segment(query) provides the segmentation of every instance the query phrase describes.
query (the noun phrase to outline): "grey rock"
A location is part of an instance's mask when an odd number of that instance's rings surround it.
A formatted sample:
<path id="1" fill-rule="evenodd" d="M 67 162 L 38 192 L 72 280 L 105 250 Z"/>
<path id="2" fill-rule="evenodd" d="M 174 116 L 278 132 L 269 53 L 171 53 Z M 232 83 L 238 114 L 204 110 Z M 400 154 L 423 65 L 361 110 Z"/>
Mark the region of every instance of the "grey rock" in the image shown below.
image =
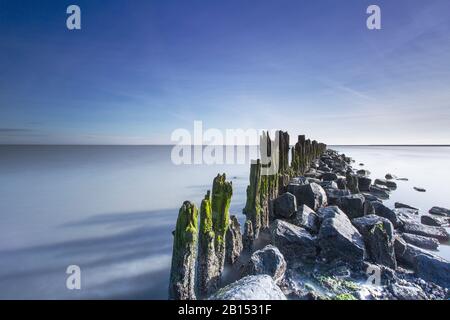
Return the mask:
<path id="1" fill-rule="evenodd" d="M 279 248 L 286 260 L 294 262 L 298 260 L 314 260 L 317 254 L 317 250 L 315 238 L 305 229 L 281 220 L 277 220 L 272 223 L 270 228 L 271 234 L 272 244 Z"/>
<path id="2" fill-rule="evenodd" d="M 238 259 L 240 255 L 243 250 L 243 244 L 241 232 L 240 228 L 241 228 L 240 224 L 236 216 L 232 215 L 230 217 L 230 223 L 226 235 L 226 251 L 225 262 L 230 265 L 233 265 Z"/>
<path id="3" fill-rule="evenodd" d="M 385 175 L 385 179 L 390 180 L 397 179 L 397 178 L 396 176 L 389 173 Z"/>
<path id="4" fill-rule="evenodd" d="M 286 300 L 286 297 L 271 277 L 267 275 L 254 275 L 245 277 L 221 289 L 208 299 L 212 300 Z"/>
<path id="5" fill-rule="evenodd" d="M 389 192 L 385 189 L 375 185 L 371 185 L 369 189 L 369 192 L 378 198 L 382 199 L 384 200 L 389 199 Z"/>
<path id="6" fill-rule="evenodd" d="M 421 218 L 421 223 L 425 225 L 431 226 L 435 226 L 439 227 L 447 223 L 448 222 L 444 220 L 446 219 L 442 219 L 431 215 L 422 215 Z"/>
<path id="7" fill-rule="evenodd" d="M 370 186 L 372 182 L 372 179 L 369 178 L 364 176 L 359 176 L 358 178 L 358 182 L 359 190 L 362 192 L 367 192 L 370 190 Z"/>
<path id="8" fill-rule="evenodd" d="M 432 250 L 436 250 L 439 246 L 439 242 L 437 239 L 411 234 L 403 233 L 402 237 L 407 243 L 411 244 L 420 248 Z"/>
<path id="9" fill-rule="evenodd" d="M 395 202 L 395 208 L 399 209 L 402 208 L 417 210 L 418 211 L 419 209 L 408 205 L 400 202 Z"/>
<path id="10" fill-rule="evenodd" d="M 351 195 L 351 192 L 348 190 L 344 190 L 338 189 L 340 190 L 326 188 L 328 189 L 325 189 L 326 195 L 327 195 L 328 205 L 337 205 L 338 201 L 338 199 L 342 197 Z"/>
<path id="11" fill-rule="evenodd" d="M 353 224 L 361 234 L 363 236 L 366 249 L 367 249 L 368 257 L 375 263 L 387 266 L 393 269 L 397 267 L 394 249 L 394 235 L 393 233 L 394 229 L 392 224 L 388 219 L 375 215 L 369 215 L 351 220 Z"/>
<path id="12" fill-rule="evenodd" d="M 336 181 L 338 178 L 337 174 L 330 172 L 326 172 L 328 173 L 324 173 L 322 177 L 322 180 L 327 181 Z"/>
<path id="13" fill-rule="evenodd" d="M 364 205 L 365 199 L 363 195 L 361 194 L 352 194 L 354 195 L 346 196 L 342 197 L 338 199 L 337 204 L 340 209 L 345 213 L 347 214 L 350 219 L 360 217 L 364 215 Z"/>
<path id="14" fill-rule="evenodd" d="M 379 202 L 372 202 L 372 204 L 374 208 L 375 214 L 381 217 L 383 217 L 387 219 L 393 224 L 394 228 L 395 228 L 399 227 L 400 223 L 400 221 L 394 211 L 388 208 L 383 204 Z"/>
<path id="15" fill-rule="evenodd" d="M 450 237 L 445 228 L 441 227 L 436 227 L 428 226 L 421 224 L 417 222 L 408 222 L 403 224 L 402 228 L 403 232 L 413 234 L 419 235 L 423 236 L 437 239 L 441 241 L 449 241 Z"/>
<path id="16" fill-rule="evenodd" d="M 320 253 L 321 257 L 328 261 L 340 259 L 346 261 L 353 262 L 362 261 L 366 255 L 364 243 L 362 236 L 352 224 L 345 213 L 344 213 L 336 206 L 327 207 L 319 209 L 318 214 L 322 221 L 318 237 L 318 242 L 320 249 Z"/>
<path id="17" fill-rule="evenodd" d="M 388 289 L 395 299 L 400 300 L 427 300 L 427 296 L 424 292 L 419 286 L 413 285 L 412 284 L 407 286 L 398 284 L 399 283 L 391 283 L 388 287 Z"/>
<path id="18" fill-rule="evenodd" d="M 312 209 L 305 205 L 301 205 L 298 209 L 294 216 L 290 222 L 295 225 L 303 228 L 313 234 L 317 234 L 319 229 L 319 218 L 318 216 Z"/>
<path id="19" fill-rule="evenodd" d="M 443 216 L 450 216 L 450 210 L 445 208 L 434 206 L 436 207 L 431 208 L 429 211 L 430 214 L 438 215 Z"/>
<path id="20" fill-rule="evenodd" d="M 349 172 L 346 173 L 346 186 L 350 191 L 352 194 L 356 194 L 360 192 L 358 182 L 358 175 L 356 175 L 349 171 Z"/>
<path id="21" fill-rule="evenodd" d="M 338 186 L 336 182 L 334 181 L 323 181 L 319 183 L 320 186 L 326 190 L 327 189 L 338 189 Z"/>
<path id="22" fill-rule="evenodd" d="M 415 271 L 417 276 L 425 280 L 430 281 L 439 285 L 445 288 L 450 289 L 450 263 L 447 261 L 439 257 L 434 255 L 423 254 L 417 256 L 416 260 Z"/>
<path id="23" fill-rule="evenodd" d="M 292 194 L 288 192 L 286 192 L 278 197 L 274 200 L 273 205 L 275 217 L 282 218 L 290 218 L 297 210 L 297 206 L 296 197 Z"/>
<path id="24" fill-rule="evenodd" d="M 426 192 L 426 189 L 419 187 L 414 187 L 413 189 L 419 192 L 423 192 L 421 193 Z"/>
<path id="25" fill-rule="evenodd" d="M 395 189 L 397 188 L 397 184 L 393 181 L 388 180 L 384 179 L 376 179 L 374 183 L 374 184 L 378 185 L 385 186 L 390 189 Z"/>
<path id="26" fill-rule="evenodd" d="M 370 171 L 369 170 L 361 169 L 357 171 L 357 174 L 361 176 L 368 176 L 370 175 Z"/>
<path id="27" fill-rule="evenodd" d="M 305 185 L 298 185 L 295 189 L 293 193 L 295 196 L 297 201 L 297 205 L 302 205 L 304 204 L 311 208 L 311 209 L 316 210 L 319 208 L 327 205 L 327 197 L 325 192 L 323 188 L 318 184 L 313 182 Z"/>
<path id="28" fill-rule="evenodd" d="M 279 282 L 283 277 L 285 273 L 287 265 L 285 260 L 279 249 L 271 245 L 269 245 L 264 248 L 253 253 L 250 259 L 244 269 L 244 275 L 254 275 L 265 274 L 271 276 L 275 282 Z"/>

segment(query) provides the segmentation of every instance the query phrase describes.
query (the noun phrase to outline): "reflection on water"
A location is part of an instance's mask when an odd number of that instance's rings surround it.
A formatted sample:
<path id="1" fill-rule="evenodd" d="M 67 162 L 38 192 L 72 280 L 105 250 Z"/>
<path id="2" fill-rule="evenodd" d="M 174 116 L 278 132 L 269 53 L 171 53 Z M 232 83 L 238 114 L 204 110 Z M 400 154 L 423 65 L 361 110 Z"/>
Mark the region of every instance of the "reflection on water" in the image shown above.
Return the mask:
<path id="1" fill-rule="evenodd" d="M 172 234 L 179 206 L 188 198 L 199 204 L 217 172 L 226 172 L 233 182 L 234 190 L 231 211 L 243 221 L 242 209 L 245 203 L 245 190 L 248 178 L 249 164 L 203 166 L 205 165 L 175 166 L 170 161 L 171 146 L 93 146 L 89 147 L 73 146 L 0 146 L 0 298 L 76 299 L 81 298 L 166 299 L 172 246 Z M 426 210 L 435 205 L 450 207 L 447 183 L 450 177 L 448 166 L 450 158 L 449 148 L 420 148 L 336 147 L 360 162 L 364 162 L 374 177 L 383 177 L 387 172 L 411 179 L 407 182 L 400 182 L 388 205 L 397 200 Z M 67 265 L 80 265 L 82 273 L 82 290 L 68 291 L 65 286 Z M 413 185 L 427 188 L 427 193 L 420 194 L 412 190 Z"/>

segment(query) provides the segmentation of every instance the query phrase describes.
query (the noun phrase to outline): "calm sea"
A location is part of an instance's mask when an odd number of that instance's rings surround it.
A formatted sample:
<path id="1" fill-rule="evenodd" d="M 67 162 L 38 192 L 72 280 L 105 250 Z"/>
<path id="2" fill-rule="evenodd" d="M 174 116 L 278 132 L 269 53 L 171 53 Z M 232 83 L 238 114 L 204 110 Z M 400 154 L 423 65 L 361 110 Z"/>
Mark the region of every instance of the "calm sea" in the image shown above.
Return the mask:
<path id="1" fill-rule="evenodd" d="M 198 205 L 218 172 L 225 172 L 235 188 L 230 212 L 243 220 L 242 209 L 245 203 L 245 190 L 248 182 L 249 162 L 238 165 L 174 165 L 171 160 L 171 146 L 0 146 L 0 299 L 78 299 L 83 298 L 166 299 L 172 246 L 172 234 L 179 207 L 184 200 L 192 200 Z M 334 147 L 357 160 L 356 165 L 361 162 L 372 172 L 372 178 L 383 177 L 387 173 L 408 178 L 406 182 L 398 181 L 399 187 L 386 203 L 391 206 L 395 200 L 419 207 L 425 212 L 434 205 L 450 207 L 449 187 L 450 175 L 450 147 Z M 67 290 L 66 285 L 66 267 L 77 264 L 81 269 L 81 290 Z M 441 246 L 440 255 L 450 259 L 450 246 Z M 428 190 L 425 194 L 413 190 L 414 185 Z"/>

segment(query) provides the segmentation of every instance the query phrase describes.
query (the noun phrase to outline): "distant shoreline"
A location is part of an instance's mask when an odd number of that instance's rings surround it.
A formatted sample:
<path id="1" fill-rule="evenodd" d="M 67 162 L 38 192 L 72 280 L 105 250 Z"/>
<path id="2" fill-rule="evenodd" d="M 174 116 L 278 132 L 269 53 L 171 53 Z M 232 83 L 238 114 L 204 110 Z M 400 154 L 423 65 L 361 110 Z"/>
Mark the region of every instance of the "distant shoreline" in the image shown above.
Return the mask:
<path id="1" fill-rule="evenodd" d="M 39 147 L 37 146 L 45 147 L 49 146 L 54 147 L 149 147 L 156 146 L 161 147 L 165 146 L 172 147 L 176 144 L 0 144 L 0 147 L 6 147 L 19 146 L 23 147 L 27 146 L 32 147 Z M 327 147 L 388 147 L 450 147 L 450 144 L 366 144 L 368 145 L 360 144 L 338 144 L 334 145 L 332 144 Z M 240 147 L 245 146 L 243 145 L 224 145 L 224 147 Z M 256 147 L 256 145 L 245 145 L 247 147 Z"/>

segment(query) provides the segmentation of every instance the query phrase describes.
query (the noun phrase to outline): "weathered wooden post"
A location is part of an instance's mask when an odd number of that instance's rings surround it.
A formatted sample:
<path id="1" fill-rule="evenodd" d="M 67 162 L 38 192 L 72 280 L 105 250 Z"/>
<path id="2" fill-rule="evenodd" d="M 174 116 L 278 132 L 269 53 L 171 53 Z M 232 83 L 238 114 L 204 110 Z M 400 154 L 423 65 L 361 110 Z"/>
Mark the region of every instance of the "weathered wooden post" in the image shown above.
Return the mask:
<path id="1" fill-rule="evenodd" d="M 172 259 L 169 288 L 169 299 L 182 300 L 196 300 L 195 287 L 195 275 L 198 241 L 198 215 L 196 205 L 186 200 L 181 207 L 179 213 L 174 234 L 174 239 Z"/>

